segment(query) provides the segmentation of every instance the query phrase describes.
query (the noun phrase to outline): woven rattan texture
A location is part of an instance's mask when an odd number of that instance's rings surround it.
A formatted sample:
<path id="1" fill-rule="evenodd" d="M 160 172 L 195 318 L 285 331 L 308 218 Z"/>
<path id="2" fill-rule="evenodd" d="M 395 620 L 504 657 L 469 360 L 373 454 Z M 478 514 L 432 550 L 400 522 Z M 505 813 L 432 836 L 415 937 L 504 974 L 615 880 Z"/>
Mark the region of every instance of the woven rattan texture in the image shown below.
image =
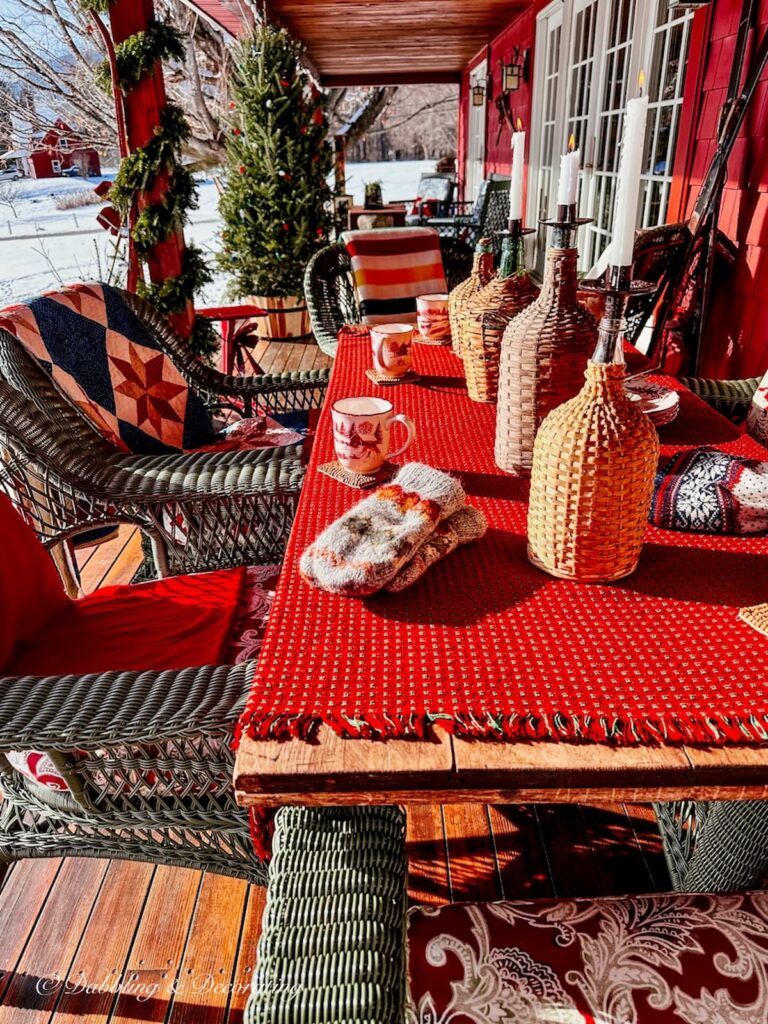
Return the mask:
<path id="1" fill-rule="evenodd" d="M 470 303 L 464 319 L 462 339 L 462 353 L 469 397 L 478 402 L 496 402 L 498 390 L 500 354 L 503 334 L 508 324 L 537 298 L 538 290 L 533 284 L 526 272 L 503 278 L 495 278 L 476 294 Z"/>
<path id="2" fill-rule="evenodd" d="M 391 377 L 371 367 L 366 370 L 366 376 L 375 384 L 381 386 L 388 387 L 405 383 L 413 383 L 419 379 L 418 375 L 413 370 L 409 370 L 401 377 Z"/>
<path id="3" fill-rule="evenodd" d="M 462 357 L 463 335 L 465 319 L 474 298 L 492 279 L 494 275 L 492 252 L 485 253 L 476 251 L 474 256 L 471 276 L 456 286 L 450 293 L 448 302 L 452 349 L 457 356 Z"/>
<path id="4" fill-rule="evenodd" d="M 756 606 L 742 608 L 739 613 L 739 617 L 763 635 L 768 636 L 768 603 L 764 603 Z"/>
<path id="5" fill-rule="evenodd" d="M 536 432 L 547 414 L 563 402 L 575 396 L 581 388 L 587 360 L 593 352 L 597 339 L 597 323 L 592 315 L 578 303 L 576 295 L 576 271 L 577 249 L 556 250 L 551 248 L 548 252 L 542 289 L 537 300 L 509 325 L 502 342 L 499 375 L 497 427 L 495 452 L 498 466 L 509 472 L 529 471 L 532 463 L 533 445 Z"/>
<path id="6" fill-rule="evenodd" d="M 577 396 L 555 409 L 544 421 L 535 439 L 528 522 L 529 554 L 533 562 L 554 575 L 585 581 L 608 581 L 622 578 L 634 570 L 641 553 L 658 458 L 658 442 L 655 426 L 629 400 L 624 391 L 624 366 L 588 363 L 585 385 Z"/>
<path id="7" fill-rule="evenodd" d="M 342 338 L 308 471 L 244 721 L 253 736 L 304 734 L 321 721 L 351 736 L 419 734 L 432 720 L 465 735 L 534 736 L 641 742 L 664 736 L 670 741 L 749 742 L 768 738 L 768 696 L 765 689 L 765 653 L 753 630 L 738 619 L 738 608 L 765 600 L 768 548 L 765 538 L 692 535 L 649 528 L 638 571 L 616 585 L 587 585 L 552 578 L 530 565 L 526 555 L 527 483 L 498 471 L 493 460 L 494 407 L 470 402 L 451 350 L 419 347 L 414 360 L 422 382 L 398 389 L 398 408 L 414 419 L 418 436 L 407 457 L 460 475 L 470 501 L 488 516 L 488 535 L 432 567 L 415 587 L 401 594 L 350 599 L 313 590 L 298 576 L 298 557 L 324 527 L 359 500 L 358 495 L 317 474 L 317 466 L 333 457 L 329 406 L 341 396 L 376 394 L 364 373 L 369 357 L 368 345 Z M 677 421 L 661 430 L 662 453 L 707 443 L 751 458 L 766 458 L 766 451 L 686 391 Z"/>
<path id="8" fill-rule="evenodd" d="M 344 467 L 336 460 L 318 466 L 318 472 L 347 486 L 360 490 L 374 487 L 387 481 L 393 476 L 398 467 L 389 462 L 385 462 L 377 472 L 372 474 L 356 473 Z"/>

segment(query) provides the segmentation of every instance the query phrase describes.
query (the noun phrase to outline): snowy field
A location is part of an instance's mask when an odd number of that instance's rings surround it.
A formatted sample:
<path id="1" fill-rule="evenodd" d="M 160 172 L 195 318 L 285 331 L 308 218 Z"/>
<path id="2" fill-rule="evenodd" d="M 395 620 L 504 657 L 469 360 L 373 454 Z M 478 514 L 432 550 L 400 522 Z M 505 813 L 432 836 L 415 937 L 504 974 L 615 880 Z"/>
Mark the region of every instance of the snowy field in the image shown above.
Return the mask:
<path id="1" fill-rule="evenodd" d="M 94 205 L 59 211 L 55 204 L 69 194 L 91 190 L 101 179 L 91 179 L 87 185 L 82 179 L 54 178 L 0 184 L 0 307 L 61 285 L 81 280 L 105 278 L 112 260 L 112 241 L 96 222 L 100 206 Z M 356 203 L 362 203 L 364 182 L 382 181 L 384 202 L 414 198 L 420 174 L 435 169 L 432 160 L 347 164 L 347 191 L 353 195 Z M 185 235 L 202 247 L 212 266 L 221 226 L 217 209 L 218 194 L 210 177 L 199 181 L 199 209 L 193 212 Z M 223 302 L 226 279 L 218 274 L 201 299 L 201 304 Z"/>

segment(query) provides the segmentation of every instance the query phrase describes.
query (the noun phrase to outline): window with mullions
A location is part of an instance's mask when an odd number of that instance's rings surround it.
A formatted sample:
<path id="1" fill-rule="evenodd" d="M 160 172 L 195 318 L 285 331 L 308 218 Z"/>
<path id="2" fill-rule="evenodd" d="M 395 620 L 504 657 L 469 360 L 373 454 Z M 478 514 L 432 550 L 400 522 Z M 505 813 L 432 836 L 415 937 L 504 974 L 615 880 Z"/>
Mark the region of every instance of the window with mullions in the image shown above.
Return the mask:
<path id="1" fill-rule="evenodd" d="M 594 221 L 580 231 L 580 268 L 586 271 L 598 264 L 611 238 L 624 109 L 627 99 L 637 93 L 639 73 L 643 68 L 650 100 L 641 195 L 637 216 L 638 228 L 665 222 L 672 178 L 674 151 L 677 136 L 692 13 L 681 8 L 668 9 L 666 0 L 557 0 L 537 16 L 536 53 L 544 53 L 545 61 L 535 61 L 528 220 L 555 213 L 559 156 L 572 133 L 582 153 L 579 214 Z M 541 269 L 545 238 L 541 231 L 537 235 L 535 263 Z M 551 66 L 556 44 L 556 70 Z M 552 81 L 558 94 L 552 101 Z"/>

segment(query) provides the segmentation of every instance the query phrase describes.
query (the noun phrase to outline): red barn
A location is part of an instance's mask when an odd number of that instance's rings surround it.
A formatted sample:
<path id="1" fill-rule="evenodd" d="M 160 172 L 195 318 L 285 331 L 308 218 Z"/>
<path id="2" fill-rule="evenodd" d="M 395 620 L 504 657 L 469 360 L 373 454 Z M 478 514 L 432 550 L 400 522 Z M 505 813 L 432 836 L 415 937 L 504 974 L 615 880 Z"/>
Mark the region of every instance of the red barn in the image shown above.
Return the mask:
<path id="1" fill-rule="evenodd" d="M 85 144 L 82 136 L 60 119 L 55 122 L 54 127 L 45 132 L 33 133 L 29 143 L 29 163 L 31 176 L 37 178 L 56 177 L 74 167 L 83 175 L 98 176 L 101 172 L 99 155 L 96 149 Z"/>

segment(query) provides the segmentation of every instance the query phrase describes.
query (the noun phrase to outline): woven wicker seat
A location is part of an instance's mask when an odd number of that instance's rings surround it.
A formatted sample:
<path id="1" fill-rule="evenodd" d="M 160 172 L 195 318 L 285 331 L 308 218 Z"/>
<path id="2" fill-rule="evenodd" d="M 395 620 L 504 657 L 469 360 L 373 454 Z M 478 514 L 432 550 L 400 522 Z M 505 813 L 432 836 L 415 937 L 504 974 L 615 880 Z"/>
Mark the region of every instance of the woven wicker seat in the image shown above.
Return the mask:
<path id="1" fill-rule="evenodd" d="M 350 258 L 343 244 L 336 243 L 319 251 L 308 264 L 304 281 L 304 290 L 314 335 L 321 349 L 331 356 L 335 356 L 338 332 L 345 323 L 355 323 L 362 319 L 352 279 Z M 440 243 L 444 270 L 449 291 L 470 275 L 472 259 L 472 251 L 468 245 L 453 238 L 440 237 Z"/>
<path id="2" fill-rule="evenodd" d="M 704 378 L 684 378 L 680 381 L 709 405 L 733 422 L 740 423 L 745 419 L 761 379 L 757 377 L 743 379 L 719 380 Z"/>
<path id="3" fill-rule="evenodd" d="M 96 525 L 129 523 L 139 527 L 151 538 L 157 569 L 162 574 L 241 564 L 279 562 L 289 533 L 304 474 L 300 444 L 258 450 L 138 455 L 124 454 L 103 438 L 75 406 L 65 399 L 41 365 L 6 331 L 0 330 L 0 446 L 5 464 L 0 463 L 0 476 L 5 490 L 47 547 Z M 126 303 L 140 316 L 189 383 L 212 412 L 224 410 L 241 417 L 262 410 L 279 413 L 312 409 L 321 405 L 329 373 L 323 370 L 248 377 L 228 377 L 195 360 L 186 346 L 152 308 L 132 294 L 121 293 Z"/>
<path id="4" fill-rule="evenodd" d="M 492 237 L 496 254 L 501 252 L 501 240 L 495 233 L 504 230 L 507 226 L 509 215 L 509 178 L 500 175 L 492 174 L 489 178 L 482 180 L 477 197 L 468 212 L 459 212 L 467 203 L 456 204 L 457 210 L 453 216 L 428 218 L 425 222 L 428 226 L 435 228 L 439 234 L 462 240 L 474 247 L 482 236 Z"/>

